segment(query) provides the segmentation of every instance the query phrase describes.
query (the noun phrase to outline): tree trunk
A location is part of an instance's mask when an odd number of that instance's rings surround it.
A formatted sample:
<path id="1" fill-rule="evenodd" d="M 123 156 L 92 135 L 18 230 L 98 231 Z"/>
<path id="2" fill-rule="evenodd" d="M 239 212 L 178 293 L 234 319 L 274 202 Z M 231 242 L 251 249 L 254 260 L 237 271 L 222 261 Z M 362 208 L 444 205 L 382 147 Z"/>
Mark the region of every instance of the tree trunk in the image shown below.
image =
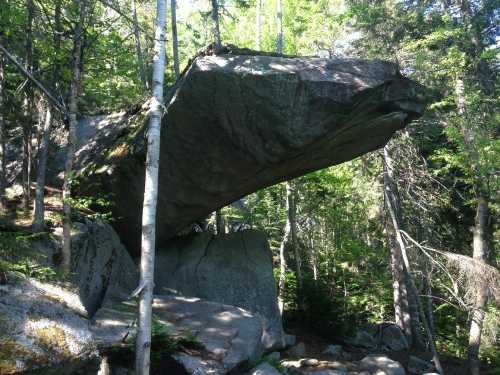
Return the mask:
<path id="1" fill-rule="evenodd" d="M 411 273 L 411 269 L 404 242 L 401 236 L 398 218 L 396 211 L 397 207 L 396 205 L 397 199 L 391 188 L 384 190 L 385 203 L 392 223 L 397 243 L 398 243 L 405 271 L 409 295 L 413 294 L 415 298 L 414 302 L 421 322 L 429 340 L 429 344 L 433 357 L 434 364 L 438 373 L 443 374 L 443 371 L 435 344 L 434 338 L 431 331 L 424 312 L 422 305 L 419 300 L 418 295 L 418 289 L 417 289 Z M 384 172 L 384 178 L 388 178 L 388 182 L 387 186 L 394 186 L 394 181 L 391 181 L 391 174 L 388 172 L 391 170 L 392 162 L 387 146 L 384 149 Z M 417 332 L 411 332 L 414 334 Z"/>
<path id="2" fill-rule="evenodd" d="M 155 36 L 155 53 L 153 63 L 153 77 L 152 82 L 153 96 L 150 111 L 148 134 L 148 141 L 144 198 L 142 220 L 141 257 L 140 270 L 140 295 L 138 321 L 138 329 L 136 341 L 136 375 L 148 375 L 150 366 L 151 331 L 152 306 L 154 282 L 154 270 L 156 223 L 156 211 L 158 188 L 158 178 L 160 147 L 160 136 L 163 101 L 163 89 L 165 58 L 165 22 L 166 0 L 157 0 L 157 22 Z"/>
<path id="3" fill-rule="evenodd" d="M 481 342 L 481 336 L 482 328 L 485 316 L 485 310 L 488 299 L 485 286 L 480 286 L 477 291 L 476 299 L 472 316 L 469 335 L 468 356 L 471 375 L 479 375 L 480 365 L 478 358 L 479 350 Z M 476 211 L 475 223 L 473 231 L 473 258 L 487 264 L 488 252 L 487 230 L 489 217 L 488 214 L 488 202 L 483 195 L 479 193 Z"/>
<path id="4" fill-rule="evenodd" d="M 5 121 L 3 116 L 4 106 L 3 100 L 4 96 L 4 83 L 5 83 L 3 54 L 0 54 L 0 215 L 4 214 L 6 210 L 6 201 L 5 196 L 6 182 L 6 174 L 5 151 L 5 142 L 6 130 Z"/>
<path id="5" fill-rule="evenodd" d="M 472 177 L 474 181 L 474 185 L 477 203 L 475 221 L 473 231 L 473 258 L 484 263 L 488 263 L 488 225 L 489 217 L 488 208 L 489 204 L 479 169 L 479 156 L 476 149 L 474 128 L 467 116 L 466 106 L 465 89 L 464 83 L 461 77 L 457 76 L 455 84 L 455 91 L 457 102 L 457 110 L 464 122 L 462 130 L 466 151 L 469 159 Z M 480 365 L 478 357 L 481 340 L 481 334 L 488 297 L 485 286 L 479 286 L 478 288 L 470 325 L 468 352 L 469 367 L 471 375 L 478 375 Z"/>
<path id="6" fill-rule="evenodd" d="M 221 209 L 219 209 L 215 211 L 215 224 L 216 234 L 218 235 L 227 233 L 225 231 L 225 222 Z"/>
<path id="7" fill-rule="evenodd" d="M 176 10 L 176 0 L 171 0 L 171 13 L 172 41 L 173 57 L 174 69 L 176 80 L 179 79 L 180 75 L 179 59 L 178 52 L 178 35 L 177 31 Z"/>
<path id="8" fill-rule="evenodd" d="M 277 11 L 276 15 L 277 21 L 277 52 L 282 55 L 284 47 L 283 34 L 283 15 L 282 0 L 277 0 Z"/>
<path id="9" fill-rule="evenodd" d="M 261 20 L 262 4 L 262 0 L 256 0 L 256 50 L 260 50 L 261 48 Z"/>
<path id="10" fill-rule="evenodd" d="M 34 212 L 33 229 L 37 231 L 43 230 L 45 226 L 44 221 L 44 192 L 46 172 L 47 160 L 49 141 L 49 134 L 52 122 L 50 104 L 47 103 L 46 113 L 44 125 L 42 130 L 41 143 L 38 155 L 38 161 L 37 178 L 35 199 L 34 206 Z"/>
<path id="11" fill-rule="evenodd" d="M 23 130 L 23 158 L 22 165 L 23 187 L 23 194 L 22 205 L 24 210 L 28 211 L 31 199 L 31 175 L 32 153 L 31 140 L 32 142 L 32 116 L 34 100 L 34 90 L 30 81 L 26 86 L 25 109 L 25 113 L 22 130 Z M 27 70 L 31 73 L 33 72 L 33 35 L 32 31 L 34 11 L 34 7 L 33 0 L 26 0 L 26 9 L 27 15 L 25 31 L 26 65 Z"/>
<path id="12" fill-rule="evenodd" d="M 140 31 L 138 22 L 136 4 L 136 0 L 132 0 L 132 7 L 133 19 L 134 31 L 135 43 L 139 72 L 140 79 L 145 89 L 148 90 L 149 88 L 148 82 L 146 76 L 145 68 L 144 63 L 144 57 L 142 52 L 140 36 Z"/>
<path id="13" fill-rule="evenodd" d="M 220 51 L 222 47 L 221 40 L 220 32 L 219 15 L 219 7 L 218 0 L 211 0 L 212 6 L 212 12 L 211 12 L 213 24 L 213 32 L 215 47 L 215 52 L 216 52 Z"/>
<path id="14" fill-rule="evenodd" d="M 78 107 L 77 106 L 77 101 L 81 80 L 81 62 L 83 39 L 83 31 L 87 2 L 86 0 L 75 0 L 75 5 L 79 11 L 78 20 L 74 31 L 73 46 L 72 79 L 69 100 L 69 129 L 67 146 L 62 199 L 63 197 L 63 239 L 61 269 L 65 272 L 69 272 L 71 268 L 71 194 L 71 179 L 73 172 L 73 163 L 76 138 L 77 116 Z"/>

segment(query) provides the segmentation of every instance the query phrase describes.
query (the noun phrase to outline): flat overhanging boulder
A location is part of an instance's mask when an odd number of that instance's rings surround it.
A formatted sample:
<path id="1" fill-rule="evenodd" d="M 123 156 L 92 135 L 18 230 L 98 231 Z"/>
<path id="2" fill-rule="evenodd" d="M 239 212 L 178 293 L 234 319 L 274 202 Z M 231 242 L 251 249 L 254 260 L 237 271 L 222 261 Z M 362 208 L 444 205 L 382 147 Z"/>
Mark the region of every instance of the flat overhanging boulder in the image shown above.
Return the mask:
<path id="1" fill-rule="evenodd" d="M 309 172 L 347 161 L 383 146 L 396 131 L 421 115 L 423 108 L 420 86 L 401 75 L 394 64 L 377 60 L 302 58 L 291 58 L 257 55 L 238 55 L 198 56 L 186 70 L 169 100 L 162 124 L 157 226 L 157 242 L 163 242 L 194 221 L 221 207 L 262 188 L 303 175 Z M 145 133 L 147 126 L 146 109 L 138 109 L 105 120 L 92 132 L 81 132 L 92 136 L 80 142 L 84 145 L 77 154 L 77 162 L 83 170 L 80 192 L 94 194 L 98 191 L 112 193 L 114 224 L 122 240 L 133 254 L 139 254 L 146 150 Z"/>

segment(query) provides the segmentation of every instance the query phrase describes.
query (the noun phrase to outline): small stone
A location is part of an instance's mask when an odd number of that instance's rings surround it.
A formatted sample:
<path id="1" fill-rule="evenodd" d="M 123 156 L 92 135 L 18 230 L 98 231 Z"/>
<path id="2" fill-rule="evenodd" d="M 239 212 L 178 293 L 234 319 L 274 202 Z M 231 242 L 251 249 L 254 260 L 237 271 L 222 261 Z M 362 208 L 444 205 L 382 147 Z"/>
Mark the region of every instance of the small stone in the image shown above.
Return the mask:
<path id="1" fill-rule="evenodd" d="M 288 369 L 289 368 L 300 368 L 301 366 L 301 365 L 300 361 L 294 361 L 286 360 L 281 362 L 281 366 L 282 366 Z"/>
<path id="2" fill-rule="evenodd" d="M 296 345 L 290 348 L 287 352 L 291 357 L 303 357 L 306 355 L 306 351 L 305 344 L 301 342 Z"/>
<path id="3" fill-rule="evenodd" d="M 362 359 L 360 363 L 362 370 L 367 370 L 376 375 L 405 375 L 405 371 L 403 367 L 400 363 L 393 360 L 384 355 L 369 355 Z"/>
<path id="4" fill-rule="evenodd" d="M 318 366 L 319 362 L 319 360 L 311 358 L 307 358 L 299 361 L 300 365 L 303 366 L 307 366 L 311 367 Z"/>
<path id="5" fill-rule="evenodd" d="M 309 373 L 312 375 L 346 375 L 348 374 L 347 369 L 328 369 L 324 370 L 316 371 L 313 373 Z"/>
<path id="6" fill-rule="evenodd" d="M 250 375 L 280 375 L 281 373 L 275 368 L 268 363 L 267 362 L 263 362 L 258 366 L 252 370 L 251 369 Z"/>

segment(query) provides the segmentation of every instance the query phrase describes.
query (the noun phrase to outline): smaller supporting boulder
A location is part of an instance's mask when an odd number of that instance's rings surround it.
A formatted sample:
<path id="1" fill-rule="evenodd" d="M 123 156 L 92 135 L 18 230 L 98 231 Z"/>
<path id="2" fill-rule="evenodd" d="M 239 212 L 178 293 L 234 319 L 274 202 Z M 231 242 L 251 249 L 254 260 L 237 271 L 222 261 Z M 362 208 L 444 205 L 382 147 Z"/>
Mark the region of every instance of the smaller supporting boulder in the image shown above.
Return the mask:
<path id="1" fill-rule="evenodd" d="M 169 243 L 167 247 L 157 251 L 155 277 L 156 293 L 162 294 L 171 289 L 178 291 L 184 295 L 202 298 L 221 303 L 240 307 L 264 317 L 263 345 L 267 349 L 284 347 L 284 338 L 281 318 L 277 304 L 276 283 L 273 274 L 271 253 L 266 236 L 263 232 L 248 230 L 219 236 L 215 236 L 210 233 L 204 233 L 180 238 Z"/>

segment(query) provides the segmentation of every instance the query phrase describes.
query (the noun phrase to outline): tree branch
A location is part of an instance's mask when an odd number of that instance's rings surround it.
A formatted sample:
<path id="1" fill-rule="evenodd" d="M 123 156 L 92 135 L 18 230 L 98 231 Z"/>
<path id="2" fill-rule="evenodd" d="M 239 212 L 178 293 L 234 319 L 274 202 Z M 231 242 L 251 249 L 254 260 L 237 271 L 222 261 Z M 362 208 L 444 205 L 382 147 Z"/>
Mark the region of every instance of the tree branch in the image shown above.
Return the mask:
<path id="1" fill-rule="evenodd" d="M 4 46 L 0 43 L 0 51 L 6 56 L 8 60 L 12 62 L 26 78 L 35 84 L 45 95 L 52 104 L 61 112 L 67 116 L 67 110 L 64 104 L 55 98 L 55 96 L 39 81 L 18 61 L 17 58 L 10 54 Z"/>

